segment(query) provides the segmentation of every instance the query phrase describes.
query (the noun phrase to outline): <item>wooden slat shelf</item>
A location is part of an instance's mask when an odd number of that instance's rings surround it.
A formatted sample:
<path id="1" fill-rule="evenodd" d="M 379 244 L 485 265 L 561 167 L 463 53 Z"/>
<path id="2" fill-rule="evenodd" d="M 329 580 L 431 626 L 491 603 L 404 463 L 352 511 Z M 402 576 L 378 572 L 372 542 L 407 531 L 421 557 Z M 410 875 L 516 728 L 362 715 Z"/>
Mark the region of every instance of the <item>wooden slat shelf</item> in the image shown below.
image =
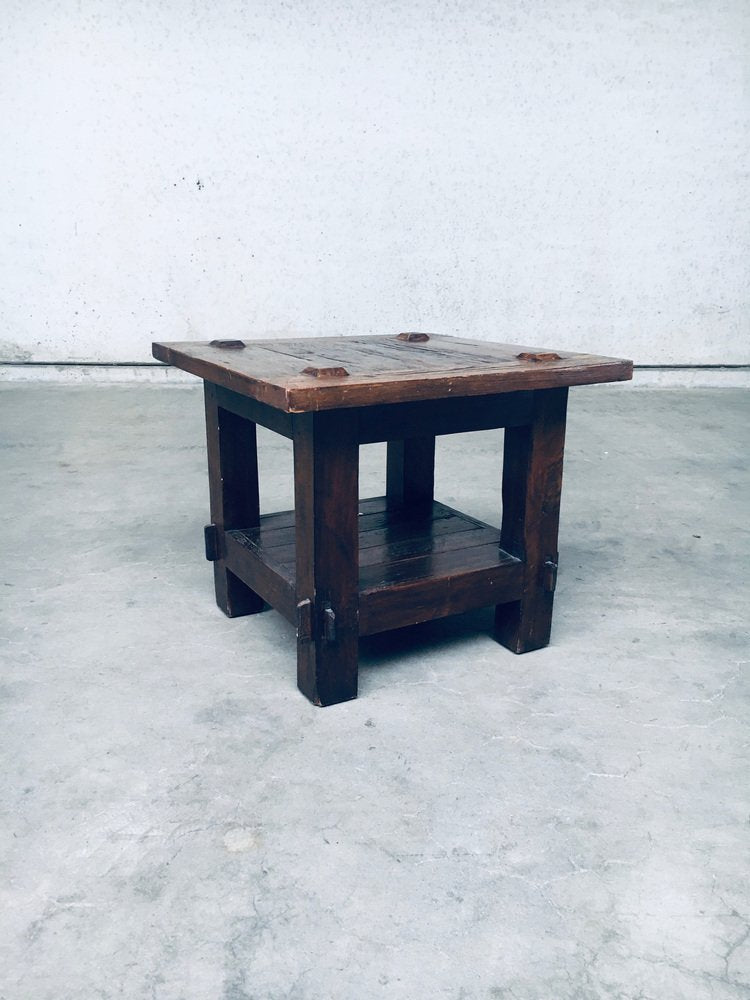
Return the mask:
<path id="1" fill-rule="evenodd" d="M 517 600 L 521 594 L 523 568 L 520 561 L 500 548 L 500 530 L 436 501 L 419 514 L 390 506 L 384 496 L 359 502 L 359 634 L 366 635 L 490 604 Z M 262 516 L 259 527 L 226 531 L 227 565 L 237 576 L 293 622 L 296 614 L 295 546 L 294 541 L 295 521 L 294 510 Z"/>

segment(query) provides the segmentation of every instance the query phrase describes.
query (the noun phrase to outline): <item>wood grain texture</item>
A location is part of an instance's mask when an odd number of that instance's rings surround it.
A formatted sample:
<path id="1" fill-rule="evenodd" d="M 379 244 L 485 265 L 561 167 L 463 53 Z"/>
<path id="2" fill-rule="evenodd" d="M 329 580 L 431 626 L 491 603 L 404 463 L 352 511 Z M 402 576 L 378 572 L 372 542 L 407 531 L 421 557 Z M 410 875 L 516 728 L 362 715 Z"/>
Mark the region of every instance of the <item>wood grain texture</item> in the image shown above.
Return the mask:
<path id="1" fill-rule="evenodd" d="M 491 543 L 500 544 L 500 530 L 438 502 L 432 502 L 432 510 L 416 519 L 402 509 L 389 509 L 386 497 L 361 501 L 359 505 L 359 567 L 390 563 L 415 556 Z M 257 528 L 235 531 L 234 536 L 241 537 L 243 545 L 256 551 L 276 570 L 293 581 L 295 572 L 295 519 L 293 510 L 263 516 Z"/>
<path id="2" fill-rule="evenodd" d="M 418 437 L 470 432 L 526 423 L 531 419 L 532 393 L 520 391 L 473 397 L 462 397 L 373 405 L 348 412 L 356 415 L 359 427 L 358 438 L 360 444 L 394 440 L 401 436 Z"/>
<path id="3" fill-rule="evenodd" d="M 226 567 L 249 588 L 259 595 L 289 621 L 294 624 L 296 619 L 296 597 L 293 568 L 279 563 L 274 559 L 274 553 L 266 550 L 261 554 L 257 546 L 250 544 L 247 532 L 240 530 L 230 530 L 225 533 Z"/>
<path id="4" fill-rule="evenodd" d="M 520 591 L 523 569 L 519 562 L 508 557 L 501 561 L 497 545 L 470 550 L 462 555 L 459 565 L 454 568 L 444 565 L 442 569 L 435 559 L 431 564 L 431 574 L 423 576 L 407 576 L 401 581 L 390 579 L 385 586 L 373 586 L 362 590 L 360 596 L 360 634 L 364 636 L 423 622 L 489 605 L 513 600 Z"/>
<path id="5" fill-rule="evenodd" d="M 152 352 L 157 359 L 286 412 L 303 412 L 450 397 L 475 396 L 572 385 L 625 380 L 632 377 L 632 361 L 586 354 L 574 354 L 543 348 L 483 342 L 431 334 L 428 342 L 399 341 L 397 336 L 337 337 L 245 341 L 241 351 L 197 342 L 153 343 Z M 319 370 L 344 368 L 348 376 L 317 376 L 302 374 L 306 367 Z M 558 356 L 559 360 L 523 360 L 518 354 Z"/>

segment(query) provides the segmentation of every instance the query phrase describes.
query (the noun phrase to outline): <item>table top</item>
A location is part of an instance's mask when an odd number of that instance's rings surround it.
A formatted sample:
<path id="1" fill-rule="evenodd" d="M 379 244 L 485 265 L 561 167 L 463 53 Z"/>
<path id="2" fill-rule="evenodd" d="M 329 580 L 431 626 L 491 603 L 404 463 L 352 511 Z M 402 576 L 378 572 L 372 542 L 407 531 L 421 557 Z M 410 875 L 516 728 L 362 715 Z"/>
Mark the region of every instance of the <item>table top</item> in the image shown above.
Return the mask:
<path id="1" fill-rule="evenodd" d="M 632 364 L 629 360 L 421 333 L 265 340 L 153 343 L 152 350 L 154 358 L 289 413 L 429 399 L 483 395 L 533 389 L 628 380 L 632 377 Z"/>

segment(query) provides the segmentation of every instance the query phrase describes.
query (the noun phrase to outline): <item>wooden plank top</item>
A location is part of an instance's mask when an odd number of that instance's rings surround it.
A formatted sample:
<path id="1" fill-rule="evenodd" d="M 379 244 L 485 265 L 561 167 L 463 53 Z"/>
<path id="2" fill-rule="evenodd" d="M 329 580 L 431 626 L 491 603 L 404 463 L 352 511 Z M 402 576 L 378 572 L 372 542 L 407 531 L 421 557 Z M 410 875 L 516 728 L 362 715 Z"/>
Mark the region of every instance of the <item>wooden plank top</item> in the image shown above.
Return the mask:
<path id="1" fill-rule="evenodd" d="M 152 354 L 159 360 L 289 413 L 450 397 L 474 396 L 524 390 L 628 380 L 632 377 L 632 361 L 601 356 L 457 338 L 443 335 L 414 333 L 408 334 L 266 340 L 153 343 Z"/>

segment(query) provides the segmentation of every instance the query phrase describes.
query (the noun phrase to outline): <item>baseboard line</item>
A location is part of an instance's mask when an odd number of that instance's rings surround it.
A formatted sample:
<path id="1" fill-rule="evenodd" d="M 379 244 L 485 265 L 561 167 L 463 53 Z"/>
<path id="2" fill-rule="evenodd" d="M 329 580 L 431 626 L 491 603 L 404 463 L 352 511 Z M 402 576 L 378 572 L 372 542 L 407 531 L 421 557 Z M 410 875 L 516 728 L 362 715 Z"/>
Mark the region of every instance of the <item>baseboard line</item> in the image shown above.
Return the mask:
<path id="1" fill-rule="evenodd" d="M 64 367 L 119 368 L 150 368 L 161 369 L 165 367 L 162 362 L 152 361 L 97 361 L 11 360 L 0 360 L 0 367 Z M 663 364 L 634 364 L 634 370 L 750 370 L 750 364 L 720 363 L 701 364 L 683 363 Z"/>
<path id="2" fill-rule="evenodd" d="M 190 374 L 158 362 L 72 362 L 12 360 L 0 363 L 0 383 L 107 384 L 149 384 L 196 385 L 199 380 Z M 653 365 L 634 365 L 634 376 L 632 382 L 614 384 L 621 388 L 750 388 L 750 364 L 675 364 Z"/>

